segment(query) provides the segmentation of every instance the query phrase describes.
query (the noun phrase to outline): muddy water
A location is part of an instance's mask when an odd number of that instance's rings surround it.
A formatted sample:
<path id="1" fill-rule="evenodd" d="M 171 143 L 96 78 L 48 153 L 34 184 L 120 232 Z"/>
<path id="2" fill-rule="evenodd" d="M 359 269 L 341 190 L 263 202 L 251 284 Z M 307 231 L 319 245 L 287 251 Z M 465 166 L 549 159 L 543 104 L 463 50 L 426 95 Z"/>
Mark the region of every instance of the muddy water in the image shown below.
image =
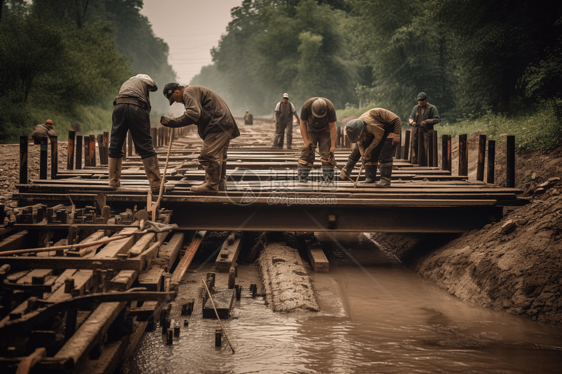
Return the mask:
<path id="1" fill-rule="evenodd" d="M 318 234 L 330 260 L 330 273 L 312 275 L 322 312 L 293 315 L 273 314 L 260 296 L 252 300 L 246 290 L 241 301 L 237 302 L 233 318 L 224 323 L 228 335 L 236 350 L 234 356 L 224 343 L 222 348 L 214 348 L 215 321 L 202 319 L 197 314 L 191 317 L 189 329 L 183 329 L 179 339 L 171 346 L 164 345 L 160 331 L 145 334 L 130 367 L 130 373 L 414 373 L 562 373 L 562 329 L 526 320 L 461 302 L 445 292 L 426 283 L 394 259 L 383 253 L 364 234 L 337 234 L 334 238 Z M 245 287 L 257 281 L 257 272 L 252 266 L 240 268 L 238 281 Z M 361 266 L 351 259 L 350 254 Z"/>

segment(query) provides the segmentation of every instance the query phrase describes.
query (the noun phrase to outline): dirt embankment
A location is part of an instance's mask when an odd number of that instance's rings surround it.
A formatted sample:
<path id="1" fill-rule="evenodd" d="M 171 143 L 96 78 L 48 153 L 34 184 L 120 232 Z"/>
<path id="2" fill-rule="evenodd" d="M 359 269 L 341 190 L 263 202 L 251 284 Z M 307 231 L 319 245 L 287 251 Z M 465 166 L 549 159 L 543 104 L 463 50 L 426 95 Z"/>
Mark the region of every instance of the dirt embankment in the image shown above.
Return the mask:
<path id="1" fill-rule="evenodd" d="M 560 179 L 562 172 L 562 146 L 547 154 L 538 152 L 517 157 L 516 184 L 526 192 L 522 194 L 530 200 L 529 204 L 518 207 L 505 207 L 503 221 L 454 237 L 443 235 L 405 235 L 374 233 L 370 236 L 386 251 L 391 252 L 416 271 L 420 276 L 463 300 L 475 302 L 484 306 L 536 320 L 558 325 L 562 324 L 562 186 Z M 499 157 L 497 164 L 497 183 L 505 184 L 505 167 L 502 162 L 506 158 Z M 498 153 L 505 157 L 505 152 L 500 145 Z"/>
<path id="2" fill-rule="evenodd" d="M 12 204 L 11 199 L 13 193 L 17 192 L 15 185 L 19 183 L 20 153 L 20 144 L 0 144 L 0 204 Z M 28 148 L 28 179 L 39 179 L 40 145 L 36 145 L 29 141 Z M 67 161 L 67 142 L 58 142 L 58 166 L 59 170 L 66 169 Z M 49 143 L 48 148 L 48 161 L 47 176 L 50 180 L 51 172 L 51 146 Z"/>

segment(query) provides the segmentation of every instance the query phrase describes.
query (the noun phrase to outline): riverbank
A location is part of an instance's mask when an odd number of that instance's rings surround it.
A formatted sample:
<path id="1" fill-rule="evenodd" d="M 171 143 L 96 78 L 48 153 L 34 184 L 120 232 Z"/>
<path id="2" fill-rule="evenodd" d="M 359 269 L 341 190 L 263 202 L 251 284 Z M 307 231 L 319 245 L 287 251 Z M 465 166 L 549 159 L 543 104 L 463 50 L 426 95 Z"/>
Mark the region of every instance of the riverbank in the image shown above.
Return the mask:
<path id="1" fill-rule="evenodd" d="M 425 279 L 463 300 L 473 302 L 490 308 L 557 325 L 562 324 L 562 204 L 560 175 L 562 175 L 562 146 L 549 153 L 537 152 L 518 156 L 516 176 L 517 185 L 525 191 L 523 197 L 531 201 L 527 205 L 516 207 L 505 207 L 502 221 L 464 234 L 458 237 L 447 235 L 405 235 L 373 233 L 369 236 L 385 251 L 394 255 Z M 497 175 L 503 175 L 500 162 Z M 500 184 L 505 182 L 498 178 Z M 503 152 L 500 147 L 499 154 Z"/>

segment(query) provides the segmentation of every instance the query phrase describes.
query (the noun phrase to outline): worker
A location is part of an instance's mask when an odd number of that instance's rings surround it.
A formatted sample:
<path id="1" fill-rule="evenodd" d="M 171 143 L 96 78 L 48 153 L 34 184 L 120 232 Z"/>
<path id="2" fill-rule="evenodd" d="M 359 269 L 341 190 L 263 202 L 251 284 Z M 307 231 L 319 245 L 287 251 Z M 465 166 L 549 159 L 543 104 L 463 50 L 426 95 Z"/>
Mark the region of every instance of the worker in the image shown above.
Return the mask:
<path id="1" fill-rule="evenodd" d="M 285 129 L 287 132 L 287 149 L 292 149 L 293 117 L 299 120 L 299 118 L 294 105 L 290 102 L 288 93 L 284 93 L 282 97 L 282 101 L 277 103 L 274 113 L 274 118 L 276 129 L 273 148 L 283 148 Z"/>
<path id="2" fill-rule="evenodd" d="M 57 136 L 53 126 L 52 120 L 48 119 L 44 124 L 39 124 L 35 127 L 33 132 L 31 135 L 34 141 L 34 144 L 40 144 L 41 140 L 42 137 L 46 137 L 49 139 L 53 139 L 51 138 Z"/>
<path id="3" fill-rule="evenodd" d="M 324 181 L 329 182 L 333 181 L 333 176 L 334 156 L 336 137 L 336 123 L 337 119 L 335 107 L 330 100 L 320 97 L 314 97 L 307 100 L 304 104 L 301 110 L 300 123 L 300 130 L 304 143 L 304 147 L 298 162 L 298 174 L 300 182 L 306 182 L 315 159 L 315 153 L 317 146 L 319 149 Z"/>
<path id="4" fill-rule="evenodd" d="M 142 160 L 152 193 L 158 196 L 161 182 L 157 155 L 153 146 L 153 142 L 150 132 L 150 115 L 151 107 L 149 97 L 149 92 L 155 92 L 158 88 L 157 83 L 144 73 L 132 77 L 123 84 L 113 102 L 114 108 L 112 118 L 111 140 L 109 147 L 109 188 L 116 188 L 120 186 L 120 179 L 122 167 L 122 159 L 124 155 L 123 145 L 129 130 L 136 150 Z"/>
<path id="5" fill-rule="evenodd" d="M 205 170 L 205 181 L 202 185 L 190 187 L 193 192 L 208 194 L 215 194 L 219 191 L 226 191 L 226 181 L 227 153 L 230 140 L 240 135 L 236 122 L 227 105 L 222 98 L 210 89 L 199 86 L 183 86 L 176 83 L 167 83 L 162 94 L 169 100 L 171 106 L 175 102 L 184 104 L 185 112 L 181 117 L 173 118 L 162 116 L 160 121 L 162 125 L 173 128 L 196 125 L 198 129 L 198 134 L 204 141 L 198 160 Z"/>
<path id="6" fill-rule="evenodd" d="M 348 159 L 347 163 L 340 173 L 340 180 L 348 180 L 356 163 L 363 157 L 365 172 L 365 183 L 375 183 L 377 168 L 377 164 L 380 168 L 381 176 L 380 181 L 375 184 L 376 187 L 389 187 L 391 184 L 391 180 L 393 161 L 396 145 L 400 142 L 401 130 L 401 120 L 397 115 L 387 110 L 380 108 L 376 108 L 363 113 L 360 117 L 349 122 L 345 128 L 346 133 L 351 142 L 357 143 L 357 147 L 353 150 Z"/>
<path id="7" fill-rule="evenodd" d="M 439 114 L 436 107 L 427 101 L 427 96 L 425 92 L 420 92 L 417 97 L 418 104 L 414 106 L 414 107 L 409 118 L 409 124 L 414 127 L 418 128 L 423 133 L 423 137 L 414 136 L 412 140 L 412 151 L 420 164 L 422 164 L 420 157 L 422 156 L 418 154 L 418 139 L 423 143 L 422 146 L 425 152 L 425 157 L 428 157 L 429 153 L 429 139 L 430 135 L 428 130 L 434 130 L 434 125 L 440 122 Z"/>
<path id="8" fill-rule="evenodd" d="M 247 110 L 244 116 L 244 124 L 247 125 L 253 125 L 253 115 Z"/>

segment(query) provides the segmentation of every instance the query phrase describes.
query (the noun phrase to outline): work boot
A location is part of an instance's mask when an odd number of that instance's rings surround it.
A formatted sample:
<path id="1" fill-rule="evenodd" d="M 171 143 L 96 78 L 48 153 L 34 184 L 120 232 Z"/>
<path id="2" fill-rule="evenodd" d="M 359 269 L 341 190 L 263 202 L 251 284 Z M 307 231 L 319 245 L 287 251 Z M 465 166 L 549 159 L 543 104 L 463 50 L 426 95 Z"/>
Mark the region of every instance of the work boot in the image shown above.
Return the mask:
<path id="1" fill-rule="evenodd" d="M 365 165 L 364 169 L 365 169 L 365 179 L 364 183 L 370 183 L 368 184 L 375 183 L 375 180 L 377 172 L 377 166 L 375 165 Z"/>
<path id="2" fill-rule="evenodd" d="M 205 181 L 203 184 L 191 187 L 191 191 L 201 194 L 217 194 L 219 190 L 219 186 L 221 175 L 220 164 L 216 162 L 212 162 L 203 165 L 205 169 Z"/>
<path id="3" fill-rule="evenodd" d="M 142 159 L 144 167 L 149 183 L 151 191 L 154 196 L 158 196 L 160 192 L 161 179 L 160 175 L 157 155 L 155 155 L 150 157 Z"/>
<path id="4" fill-rule="evenodd" d="M 342 181 L 348 181 L 351 176 L 351 174 L 357 162 L 357 161 L 348 158 L 348 160 L 346 164 L 341 170 L 339 175 L 339 179 Z"/>
<path id="5" fill-rule="evenodd" d="M 219 191 L 227 191 L 226 180 L 227 161 L 226 160 L 222 162 L 221 171 L 221 173 L 219 185 Z"/>
<path id="6" fill-rule="evenodd" d="M 122 168 L 122 158 L 109 158 L 109 187 L 112 188 L 118 188 L 120 185 L 120 179 Z"/>
<path id="7" fill-rule="evenodd" d="M 379 187 L 382 188 L 386 187 L 390 187 L 391 184 L 392 166 L 383 166 L 385 167 L 380 167 L 381 174 L 381 178 L 380 179 L 375 185 L 375 187 Z"/>

